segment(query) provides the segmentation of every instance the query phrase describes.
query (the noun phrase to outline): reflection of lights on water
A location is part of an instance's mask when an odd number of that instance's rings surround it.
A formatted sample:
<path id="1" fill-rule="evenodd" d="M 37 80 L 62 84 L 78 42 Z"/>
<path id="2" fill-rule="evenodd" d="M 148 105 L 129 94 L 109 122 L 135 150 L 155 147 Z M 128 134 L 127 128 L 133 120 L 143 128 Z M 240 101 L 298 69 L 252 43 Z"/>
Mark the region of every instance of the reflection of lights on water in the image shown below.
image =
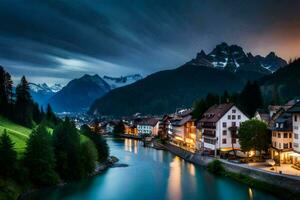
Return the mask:
<path id="1" fill-rule="evenodd" d="M 134 153 L 137 154 L 138 152 L 138 141 L 136 140 L 134 140 Z"/>
<path id="2" fill-rule="evenodd" d="M 189 164 L 188 167 L 188 172 L 193 176 L 195 176 L 195 166 L 193 164 Z"/>
<path id="3" fill-rule="evenodd" d="M 177 199 L 181 199 L 182 194 L 181 193 L 181 165 L 180 158 L 176 156 L 170 164 L 170 173 L 168 181 L 168 199 L 177 200 Z"/>
<path id="4" fill-rule="evenodd" d="M 136 155 L 138 152 L 138 142 L 137 140 L 127 139 L 127 137 L 124 141 L 124 150 L 130 152 L 134 152 Z"/>
<path id="5" fill-rule="evenodd" d="M 249 198 L 249 200 L 253 200 L 253 190 L 250 188 L 248 188 Z"/>

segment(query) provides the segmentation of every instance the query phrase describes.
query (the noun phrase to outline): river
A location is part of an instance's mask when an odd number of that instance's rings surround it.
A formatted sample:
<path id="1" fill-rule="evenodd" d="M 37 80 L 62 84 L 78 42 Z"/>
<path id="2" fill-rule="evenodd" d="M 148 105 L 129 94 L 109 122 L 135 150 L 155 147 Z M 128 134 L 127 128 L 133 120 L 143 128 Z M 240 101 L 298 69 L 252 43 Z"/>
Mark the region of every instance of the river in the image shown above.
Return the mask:
<path id="1" fill-rule="evenodd" d="M 122 167 L 110 168 L 103 173 L 95 177 L 68 184 L 62 187 L 57 187 L 37 192 L 31 195 L 30 199 L 35 199 L 52 200 L 56 199 L 77 200 L 111 200 L 133 200 L 137 199 L 146 200 L 172 199 L 173 200 L 182 199 L 221 200 L 242 200 L 253 199 L 274 200 L 278 198 L 266 192 L 250 188 L 247 186 L 225 177 L 218 177 L 211 174 L 204 169 L 191 163 L 186 162 L 180 158 L 168 152 L 144 147 L 141 142 L 131 139 L 125 139 L 107 138 L 111 154 L 119 158 L 121 163 L 128 164 L 128 167 Z"/>

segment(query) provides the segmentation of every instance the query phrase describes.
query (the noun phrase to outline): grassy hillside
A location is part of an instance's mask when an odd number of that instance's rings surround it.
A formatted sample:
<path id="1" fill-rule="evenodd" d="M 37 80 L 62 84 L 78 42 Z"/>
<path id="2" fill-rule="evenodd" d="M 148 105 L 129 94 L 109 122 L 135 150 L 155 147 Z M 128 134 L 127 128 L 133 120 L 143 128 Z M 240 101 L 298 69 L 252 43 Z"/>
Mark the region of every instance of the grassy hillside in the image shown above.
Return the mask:
<path id="1" fill-rule="evenodd" d="M 27 140 L 32 131 L 32 129 L 27 128 L 23 126 L 17 124 L 1 116 L 0 117 L 0 135 L 4 133 L 2 132 L 6 129 L 7 132 L 15 144 L 15 149 L 16 149 L 18 153 L 22 153 L 25 149 Z M 87 140 L 89 140 L 90 139 L 83 135 L 80 135 L 80 139 L 82 143 L 83 142 Z M 53 129 L 48 127 L 47 129 L 51 134 L 53 131 Z"/>
<path id="2" fill-rule="evenodd" d="M 0 117 L 0 134 L 2 134 L 5 128 L 7 131 L 7 132 L 15 144 L 15 149 L 19 152 L 23 152 L 26 146 L 26 142 L 32 130 L 28 128 L 22 126 L 12 122 L 5 118 L 1 116 Z"/>

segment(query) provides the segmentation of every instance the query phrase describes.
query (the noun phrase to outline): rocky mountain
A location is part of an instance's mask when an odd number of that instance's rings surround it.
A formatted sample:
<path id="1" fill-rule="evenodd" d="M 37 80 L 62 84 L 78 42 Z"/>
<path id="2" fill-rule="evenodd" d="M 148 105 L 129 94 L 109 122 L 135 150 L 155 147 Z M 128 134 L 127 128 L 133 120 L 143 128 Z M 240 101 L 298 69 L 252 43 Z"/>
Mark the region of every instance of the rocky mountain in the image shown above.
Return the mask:
<path id="1" fill-rule="evenodd" d="M 174 112 L 177 108 L 190 107 L 194 101 L 200 97 L 206 96 L 208 92 L 215 93 L 222 93 L 226 90 L 231 91 L 238 91 L 243 87 L 244 81 L 235 74 L 228 71 L 210 67 L 203 66 L 201 67 L 190 64 L 186 64 L 176 69 L 163 71 L 152 74 L 143 79 L 136 82 L 130 85 L 114 89 L 101 98 L 97 99 L 90 108 L 89 113 L 94 114 L 112 115 L 119 116 L 130 115 L 139 112 L 145 114 L 161 114 Z"/>
<path id="2" fill-rule="evenodd" d="M 256 80 L 262 77 L 273 73 L 287 64 L 285 61 L 277 56 L 272 52 L 265 57 L 261 56 L 254 56 L 250 53 L 245 53 L 242 47 L 235 45 L 229 45 L 225 43 L 221 43 L 214 48 L 208 55 L 203 50 L 197 54 L 196 58 L 193 59 L 177 69 L 158 72 L 151 75 L 130 85 L 115 89 L 95 101 L 90 108 L 89 113 L 92 114 L 115 115 L 119 116 L 132 114 L 138 112 L 148 114 L 159 114 L 173 112 L 179 107 L 190 107 L 195 100 L 199 98 L 207 95 L 207 93 L 222 93 L 226 90 L 231 91 L 239 91 L 244 85 L 247 80 Z M 104 79 L 110 80 L 108 77 Z"/>
<path id="3" fill-rule="evenodd" d="M 111 89 L 120 88 L 118 87 L 123 87 L 123 86 L 131 84 L 137 81 L 142 79 L 143 77 L 139 74 L 132 74 L 134 75 L 130 75 L 117 77 L 103 76 L 103 80 L 104 80 L 110 85 Z"/>
<path id="4" fill-rule="evenodd" d="M 286 61 L 279 57 L 273 52 L 265 57 L 258 55 L 254 56 L 250 53 L 245 53 L 242 47 L 235 45 L 229 45 L 226 43 L 221 43 L 214 48 L 208 55 L 203 50 L 197 54 L 196 58 L 195 58 L 188 62 L 188 64 L 195 65 L 203 66 L 207 66 L 220 69 L 224 69 L 235 73 L 239 73 L 243 74 L 246 72 L 254 73 L 257 75 L 252 79 L 258 78 L 259 73 L 261 76 L 275 72 L 278 69 L 286 65 L 287 65 Z"/>
<path id="5" fill-rule="evenodd" d="M 56 112 L 77 112 L 86 111 L 92 102 L 96 99 L 103 96 L 105 94 L 110 91 L 110 87 L 100 76 L 96 75 L 91 76 L 86 74 L 80 78 L 71 80 L 69 83 L 54 95 L 48 101 Z"/>
<path id="6" fill-rule="evenodd" d="M 62 85 L 58 84 L 55 84 L 51 86 L 49 86 L 45 83 L 41 84 L 31 83 L 29 83 L 30 91 L 32 97 L 34 101 L 38 103 L 39 105 L 43 105 L 57 92 L 62 88 Z"/>
<path id="7" fill-rule="evenodd" d="M 300 59 L 298 59 L 286 66 L 277 70 L 277 71 L 270 75 L 266 76 L 259 80 L 263 94 L 265 100 L 268 100 L 267 103 L 283 104 L 292 99 L 296 98 L 300 99 L 300 89 L 299 91 L 300 85 Z"/>

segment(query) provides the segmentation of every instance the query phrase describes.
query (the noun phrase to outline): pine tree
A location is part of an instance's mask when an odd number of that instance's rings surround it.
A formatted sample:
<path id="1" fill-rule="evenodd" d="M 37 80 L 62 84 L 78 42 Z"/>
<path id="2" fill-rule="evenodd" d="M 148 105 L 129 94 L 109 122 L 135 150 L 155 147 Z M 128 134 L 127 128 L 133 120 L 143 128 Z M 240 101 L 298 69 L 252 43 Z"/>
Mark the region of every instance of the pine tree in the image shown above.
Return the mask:
<path id="1" fill-rule="evenodd" d="M 73 123 L 67 118 L 55 128 L 53 132 L 53 139 L 56 161 L 56 170 L 62 179 L 67 180 L 73 180 L 81 178 L 82 174 L 81 175 L 80 156 L 80 138 L 74 123 Z"/>
<path id="2" fill-rule="evenodd" d="M 0 68 L 0 114 L 6 115 L 5 114 L 8 103 L 7 95 L 5 85 L 6 73 L 3 67 L 1 65 Z"/>
<path id="3" fill-rule="evenodd" d="M 58 177 L 55 171 L 55 161 L 54 152 L 52 144 L 52 138 L 50 134 L 47 130 L 45 126 L 39 125 L 37 129 L 33 130 L 28 140 L 24 158 L 24 162 L 27 169 L 28 169 L 29 175 L 30 180 L 35 184 L 39 186 L 47 185 L 51 185 L 57 183 Z"/>
<path id="4" fill-rule="evenodd" d="M 85 125 L 84 124 L 81 128 L 81 133 L 91 139 L 95 145 L 95 146 L 97 150 L 98 156 L 98 160 L 100 163 L 106 161 L 109 155 L 109 147 L 106 142 L 102 135 L 98 134 L 97 133 L 92 131 L 89 126 Z"/>
<path id="5" fill-rule="evenodd" d="M 257 109 L 262 107 L 263 105 L 262 95 L 260 89 L 259 85 L 255 82 L 251 83 L 249 80 L 246 85 L 240 95 L 239 99 L 239 103 L 242 110 L 251 117 L 254 116 L 255 113 Z"/>
<path id="6" fill-rule="evenodd" d="M 86 177 L 94 172 L 96 167 L 96 162 L 98 158 L 97 150 L 96 149 L 95 144 L 90 140 L 86 140 L 88 141 L 83 142 L 80 146 L 81 165 L 82 174 L 85 178 Z"/>
<path id="7" fill-rule="evenodd" d="M 58 121 L 58 119 L 54 113 L 50 104 L 47 105 L 46 115 L 46 119 L 51 125 L 51 126 L 55 127 L 53 126 L 57 125 Z"/>
<path id="8" fill-rule="evenodd" d="M 15 173 L 17 160 L 17 154 L 15 150 L 14 149 L 14 144 L 11 140 L 6 131 L 5 129 L 4 132 L 0 137 L 0 176 L 4 178 L 10 178 Z"/>
<path id="9" fill-rule="evenodd" d="M 6 72 L 5 77 L 5 88 L 7 101 L 7 105 L 8 107 L 6 109 L 6 116 L 11 119 L 12 119 L 13 115 L 14 101 L 13 86 L 13 82 L 11 78 L 11 76 L 10 74 Z"/>
<path id="10" fill-rule="evenodd" d="M 17 86 L 16 91 L 16 102 L 15 109 L 16 107 L 15 113 L 15 117 L 17 122 L 23 125 L 28 127 L 32 127 L 32 107 L 33 103 L 29 90 L 29 84 L 24 76 L 23 76 L 19 85 Z"/>

